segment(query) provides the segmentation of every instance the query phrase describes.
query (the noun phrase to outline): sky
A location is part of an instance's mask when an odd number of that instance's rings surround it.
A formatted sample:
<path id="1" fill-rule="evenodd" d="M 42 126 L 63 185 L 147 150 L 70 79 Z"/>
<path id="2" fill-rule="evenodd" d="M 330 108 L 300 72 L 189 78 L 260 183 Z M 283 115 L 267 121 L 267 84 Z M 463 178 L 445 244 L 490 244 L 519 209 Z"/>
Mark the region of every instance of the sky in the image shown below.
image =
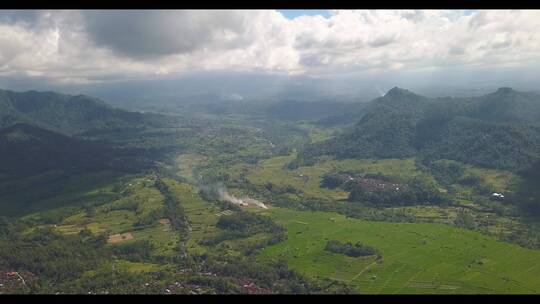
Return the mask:
<path id="1" fill-rule="evenodd" d="M 278 10 L 282 15 L 288 19 L 293 19 L 297 17 L 304 16 L 312 16 L 319 15 L 325 18 L 330 18 L 331 16 L 330 11 L 328 10 L 314 10 L 316 9 L 308 10 L 297 10 L 290 9 L 286 10 Z"/>
<path id="2" fill-rule="evenodd" d="M 99 87 L 102 94 L 115 84 L 142 83 L 150 84 L 162 80 L 181 82 L 198 78 L 200 90 L 194 94 L 209 92 L 235 94 L 250 76 L 274 80 L 275 88 L 294 85 L 303 86 L 306 92 L 323 82 L 328 92 L 345 94 L 369 87 L 374 92 L 383 91 L 395 86 L 428 87 L 520 86 L 524 88 L 538 88 L 540 53 L 540 10 L 429 10 L 425 11 L 409 10 L 250 10 L 96 11 L 4 11 L 0 12 L 0 88 L 21 90 L 51 88 L 65 90 L 87 90 Z M 217 80 L 212 87 L 204 87 L 205 77 L 220 75 L 232 83 L 237 79 L 237 84 L 224 89 Z"/>

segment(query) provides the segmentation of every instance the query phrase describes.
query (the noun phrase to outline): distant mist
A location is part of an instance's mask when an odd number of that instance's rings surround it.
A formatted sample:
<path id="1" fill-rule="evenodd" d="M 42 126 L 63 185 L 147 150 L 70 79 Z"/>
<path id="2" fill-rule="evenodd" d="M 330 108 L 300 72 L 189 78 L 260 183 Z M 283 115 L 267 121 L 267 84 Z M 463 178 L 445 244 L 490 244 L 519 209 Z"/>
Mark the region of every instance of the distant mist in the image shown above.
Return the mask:
<path id="1" fill-rule="evenodd" d="M 531 91 L 540 88 L 540 72 L 534 69 L 526 71 L 512 68 L 475 70 L 467 71 L 454 68 L 448 68 L 435 71 L 411 72 L 390 71 L 375 73 L 362 72 L 341 74 L 329 74 L 316 76 L 274 74 L 249 72 L 205 72 L 124 80 L 112 79 L 98 79 L 95 83 L 79 84 L 60 84 L 44 77 L 0 76 L 0 89 L 23 91 L 29 90 L 54 91 L 71 94 L 85 94 L 97 97 L 113 105 L 129 109 L 143 108 L 151 106 L 155 107 L 194 103 L 210 103 L 236 101 L 254 102 L 272 100 L 291 100 L 355 102 L 367 101 L 380 96 L 395 86 L 405 88 L 420 94 L 432 97 L 447 96 L 479 96 L 493 91 L 500 87 L 510 87 L 523 91 Z"/>

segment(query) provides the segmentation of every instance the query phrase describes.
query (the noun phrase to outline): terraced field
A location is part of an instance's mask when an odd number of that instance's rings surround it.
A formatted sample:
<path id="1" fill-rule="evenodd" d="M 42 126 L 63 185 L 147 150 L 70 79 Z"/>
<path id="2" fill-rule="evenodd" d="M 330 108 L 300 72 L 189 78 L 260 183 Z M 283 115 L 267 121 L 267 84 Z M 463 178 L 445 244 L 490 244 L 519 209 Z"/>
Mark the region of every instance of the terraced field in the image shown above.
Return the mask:
<path id="1" fill-rule="evenodd" d="M 161 219 L 147 225 L 138 226 L 137 222 L 150 214 L 163 208 L 164 198 L 158 189 L 156 189 L 150 177 L 129 178 L 125 183 L 125 187 L 122 191 L 121 197 L 108 203 L 94 207 L 89 210 L 81 210 L 53 224 L 44 225 L 40 227 L 52 227 L 58 232 L 65 234 L 76 234 L 87 228 L 93 234 L 104 233 L 108 234 L 110 246 L 144 240 L 150 241 L 154 246 L 154 255 L 162 255 L 166 256 L 171 254 L 178 241 L 178 235 Z M 30 213 L 29 218 L 36 215 Z M 131 264 L 125 263 L 126 267 Z"/>
<path id="2" fill-rule="evenodd" d="M 536 293 L 540 292 L 540 251 L 526 249 L 491 238 L 478 232 L 461 229 L 439 223 L 404 223 L 376 222 L 347 218 L 336 213 L 322 212 L 304 212 L 270 206 L 268 210 L 249 206 L 245 210 L 268 215 L 287 229 L 288 240 L 262 249 L 257 256 L 262 261 L 285 259 L 290 267 L 310 277 L 348 282 L 360 293 Z M 88 208 L 73 207 L 71 214 L 52 224 L 40 225 L 52 227 L 62 234 L 75 234 L 86 228 L 95 234 L 105 233 L 113 239 L 107 247 L 148 239 L 154 246 L 153 256 L 167 256 L 173 253 L 179 241 L 179 235 L 171 229 L 169 220 L 160 218 L 141 226 L 136 223 L 164 207 L 165 198 L 155 186 L 152 175 L 124 178 L 119 189 L 111 183 L 75 194 L 65 196 L 66 202 L 79 197 L 92 198 L 107 196 L 107 203 Z M 363 160 L 325 160 L 315 165 L 289 170 L 283 168 L 295 155 L 270 158 L 253 165 L 245 163 L 227 171 L 235 179 L 242 173 L 252 184 L 264 185 L 269 182 L 283 186 L 292 185 L 309 196 L 329 198 L 336 201 L 347 199 L 347 192 L 340 189 L 320 188 L 321 177 L 328 171 L 353 170 L 365 173 L 378 173 L 404 180 L 416 175 L 432 176 L 417 169 L 413 159 Z M 225 241 L 216 246 L 206 246 L 202 243 L 224 232 L 215 226 L 220 217 L 234 212 L 221 210 L 215 205 L 202 199 L 196 186 L 167 178 L 163 180 L 180 202 L 190 225 L 189 237 L 185 247 L 190 254 L 200 254 L 211 251 L 231 255 L 242 255 L 244 250 L 265 241 L 272 235 L 261 233 L 245 238 Z M 324 247 L 329 240 L 361 242 L 382 252 L 382 261 L 377 261 L 374 256 L 356 258 L 324 251 Z M 420 219 L 433 219 L 450 224 L 456 216 L 454 207 L 424 206 L 409 206 L 397 208 Z M 514 176 L 501 171 L 467 168 L 496 187 L 505 189 L 511 186 Z M 141 272 L 151 272 L 166 268 L 167 264 L 137 263 L 119 259 L 103 266 L 108 271 L 113 268 Z M 184 180 L 194 182 L 193 166 L 186 165 L 177 172 Z M 185 154 L 178 159 L 182 163 L 205 162 L 202 157 Z M 232 194 L 242 195 L 241 189 L 230 189 Z"/>
<path id="3" fill-rule="evenodd" d="M 499 241 L 476 232 L 457 228 L 442 224 L 422 223 L 397 223 L 364 221 L 348 218 L 338 214 L 323 212 L 305 212 L 276 208 L 261 212 L 269 215 L 287 228 L 288 240 L 266 248 L 260 252 L 259 259 L 264 260 L 284 258 L 291 267 L 311 277 L 327 278 L 349 282 L 360 292 L 374 294 L 389 293 L 540 293 L 540 251 L 527 249 Z M 355 258 L 329 252 L 324 250 L 327 240 L 335 240 L 356 242 L 360 241 L 381 251 L 383 258 L 381 263 L 376 262 L 374 257 Z"/>
<path id="4" fill-rule="evenodd" d="M 177 167 L 177 172 L 176 174 L 180 177 L 184 178 L 188 182 L 193 183 L 197 183 L 197 176 L 194 176 L 194 170 L 198 165 L 205 164 L 207 161 L 205 157 L 197 154 L 179 154 L 175 159 L 175 163 Z"/>
<path id="5" fill-rule="evenodd" d="M 219 229 L 215 226 L 219 218 L 220 210 L 216 207 L 207 202 L 204 201 L 199 197 L 197 188 L 189 184 L 179 183 L 173 180 L 167 179 L 165 181 L 173 193 L 177 196 L 181 203 L 191 228 L 186 246 L 187 250 L 192 253 L 203 253 L 208 249 L 204 246 L 198 244 L 206 238 L 216 235 Z"/>

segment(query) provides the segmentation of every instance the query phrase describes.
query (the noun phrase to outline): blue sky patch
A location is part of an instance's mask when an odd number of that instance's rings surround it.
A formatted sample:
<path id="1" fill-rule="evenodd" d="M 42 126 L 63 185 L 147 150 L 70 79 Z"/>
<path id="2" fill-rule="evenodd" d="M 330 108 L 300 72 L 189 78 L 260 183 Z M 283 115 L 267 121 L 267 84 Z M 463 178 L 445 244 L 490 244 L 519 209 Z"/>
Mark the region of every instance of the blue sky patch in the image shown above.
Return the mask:
<path id="1" fill-rule="evenodd" d="M 293 19 L 300 16 L 310 16 L 319 15 L 324 17 L 325 18 L 330 18 L 330 12 L 327 10 L 297 10 L 289 9 L 287 10 L 277 10 L 281 13 L 287 18 L 292 20 Z"/>

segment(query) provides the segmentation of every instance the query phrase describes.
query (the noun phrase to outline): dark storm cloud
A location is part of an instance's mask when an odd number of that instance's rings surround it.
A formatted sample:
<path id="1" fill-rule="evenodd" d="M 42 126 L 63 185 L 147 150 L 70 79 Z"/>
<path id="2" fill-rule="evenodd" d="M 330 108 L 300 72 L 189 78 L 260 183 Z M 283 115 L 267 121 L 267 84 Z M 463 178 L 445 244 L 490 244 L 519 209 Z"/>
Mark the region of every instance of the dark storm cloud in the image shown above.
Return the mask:
<path id="1" fill-rule="evenodd" d="M 229 12 L 211 11 L 92 11 L 83 13 L 87 33 L 90 39 L 98 45 L 109 48 L 120 54 L 136 58 L 152 58 L 176 54 L 189 53 L 201 48 L 218 43 L 222 47 L 232 47 L 243 42 L 241 35 L 244 21 L 241 15 Z"/>

